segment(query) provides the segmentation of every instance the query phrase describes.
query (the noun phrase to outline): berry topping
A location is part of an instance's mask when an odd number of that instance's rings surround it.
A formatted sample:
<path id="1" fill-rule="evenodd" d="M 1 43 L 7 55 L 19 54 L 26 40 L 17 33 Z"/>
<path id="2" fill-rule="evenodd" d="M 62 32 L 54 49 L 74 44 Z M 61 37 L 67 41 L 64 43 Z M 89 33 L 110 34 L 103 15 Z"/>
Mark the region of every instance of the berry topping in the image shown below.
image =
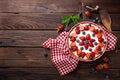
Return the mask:
<path id="1" fill-rule="evenodd" d="M 77 39 L 76 42 L 79 43 L 80 41 L 81 40 Z"/>
<path id="2" fill-rule="evenodd" d="M 104 40 L 103 38 L 99 38 L 98 41 L 102 43 Z"/>
<path id="3" fill-rule="evenodd" d="M 80 26 L 80 30 L 84 30 L 84 26 Z"/>
<path id="4" fill-rule="evenodd" d="M 79 47 L 75 46 L 73 47 L 73 51 L 75 51 L 79 49 L 77 48 Z"/>
<path id="5" fill-rule="evenodd" d="M 85 40 L 85 44 L 89 44 L 89 41 L 87 40 Z"/>
<path id="6" fill-rule="evenodd" d="M 98 33 L 98 29 L 94 29 L 93 33 L 94 31 L 94 34 L 96 34 Z"/>
<path id="7" fill-rule="evenodd" d="M 86 50 L 88 49 L 88 45 L 87 44 L 85 45 L 84 46 Z"/>
<path id="8" fill-rule="evenodd" d="M 91 27 L 91 24 L 93 23 L 90 23 L 87 25 Z"/>
<path id="9" fill-rule="evenodd" d="M 92 36 L 95 37 L 95 34 L 93 32 Z"/>
<path id="10" fill-rule="evenodd" d="M 81 50 L 77 50 L 77 54 L 81 54 L 83 52 Z"/>
<path id="11" fill-rule="evenodd" d="M 90 47 L 94 47 L 93 43 L 91 41 L 89 44 Z"/>
<path id="12" fill-rule="evenodd" d="M 90 51 L 92 51 L 91 47 L 89 50 Z"/>
<path id="13" fill-rule="evenodd" d="M 98 21 L 95 20 L 91 20 L 95 23 Z"/>
<path id="14" fill-rule="evenodd" d="M 87 24 L 84 28 L 84 30 L 89 30 L 89 26 Z"/>
<path id="15" fill-rule="evenodd" d="M 85 54 L 85 52 L 82 52 L 81 55 L 82 58 L 84 58 Z"/>
<path id="16" fill-rule="evenodd" d="M 78 28 L 79 30 L 79 26 L 75 26 L 77 30 Z"/>
<path id="17" fill-rule="evenodd" d="M 96 40 L 94 39 L 90 39 L 90 42 L 94 42 Z"/>
<path id="18" fill-rule="evenodd" d="M 90 53 L 87 53 L 86 56 L 89 60 L 91 55 Z"/>
<path id="19" fill-rule="evenodd" d="M 91 52 L 92 59 L 93 58 L 95 57 L 95 53 L 93 52 Z"/>
<path id="20" fill-rule="evenodd" d="M 95 48 L 99 51 L 102 49 L 100 48 L 102 47 L 98 46 Z"/>
<path id="21" fill-rule="evenodd" d="M 102 42 L 105 44 L 106 44 L 106 41 Z"/>
<path id="22" fill-rule="evenodd" d="M 85 35 L 86 34 L 83 30 L 82 34 Z"/>
<path id="23" fill-rule="evenodd" d="M 76 45 L 75 42 L 73 42 L 69 45 L 72 47 Z"/>
<path id="24" fill-rule="evenodd" d="M 76 34 L 79 34 L 81 32 L 79 31 L 81 30 L 77 29 L 75 30 Z"/>
<path id="25" fill-rule="evenodd" d="M 83 36 L 79 38 L 83 41 L 85 41 L 85 37 Z"/>
<path id="26" fill-rule="evenodd" d="M 107 63 L 104 63 L 103 66 L 105 69 L 108 69 L 109 67 Z"/>
<path id="27" fill-rule="evenodd" d="M 70 38 L 70 41 L 74 42 L 76 39 L 77 38 L 74 37 Z"/>
<path id="28" fill-rule="evenodd" d="M 95 27 L 93 26 L 91 26 L 90 29 L 90 31 L 94 31 Z"/>
<path id="29" fill-rule="evenodd" d="M 88 11 L 86 11 L 85 14 L 88 18 L 89 17 L 91 16 L 91 13 Z"/>
<path id="30" fill-rule="evenodd" d="M 90 40 L 90 34 L 87 34 L 86 37 L 87 40 Z"/>
<path id="31" fill-rule="evenodd" d="M 84 50 L 84 48 L 82 47 L 80 47 L 80 50 Z"/>
<path id="32" fill-rule="evenodd" d="M 102 43 L 97 44 L 102 47 L 105 45 Z"/>
<path id="33" fill-rule="evenodd" d="M 100 33 L 103 32 L 101 29 L 99 31 Z"/>
<path id="34" fill-rule="evenodd" d="M 98 45 L 98 43 L 96 42 L 94 42 L 94 45 Z"/>
<path id="35" fill-rule="evenodd" d="M 83 46 L 84 44 L 83 40 L 82 42 L 79 43 L 79 45 Z"/>
<path id="36" fill-rule="evenodd" d="M 77 34 L 75 33 L 70 34 L 74 37 L 77 37 Z"/>
<path id="37" fill-rule="evenodd" d="M 102 38 L 102 33 L 97 33 L 97 38 Z"/>

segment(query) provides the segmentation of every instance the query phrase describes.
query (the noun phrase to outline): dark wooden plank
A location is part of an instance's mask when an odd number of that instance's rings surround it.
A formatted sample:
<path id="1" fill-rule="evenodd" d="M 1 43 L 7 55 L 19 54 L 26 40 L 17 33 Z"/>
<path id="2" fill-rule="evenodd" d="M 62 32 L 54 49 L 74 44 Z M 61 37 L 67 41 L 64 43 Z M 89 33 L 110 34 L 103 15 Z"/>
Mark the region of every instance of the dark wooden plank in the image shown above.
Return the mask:
<path id="1" fill-rule="evenodd" d="M 8 46 L 11 47 L 9 46 L 14 47 L 16 46 L 21 47 L 41 47 L 43 42 L 47 40 L 47 39 L 51 37 L 51 38 L 55 38 L 58 34 L 57 35 L 57 31 L 48 31 L 44 30 L 46 31 L 41 30 L 43 31 L 39 30 L 0 30 L 0 46 L 3 47 L 3 46 L 6 47 Z M 120 31 L 113 31 L 113 32 L 118 38 L 118 44 L 120 44 L 120 34 L 119 36 Z M 120 48 L 120 45 L 117 46 Z"/>
<path id="2" fill-rule="evenodd" d="M 50 80 L 48 79 L 55 80 L 79 80 L 77 79 L 87 80 L 89 77 L 89 80 L 104 80 L 105 78 L 105 74 L 108 74 L 109 76 L 109 80 L 115 79 L 118 80 L 120 78 L 119 74 L 120 75 L 119 69 L 112 69 L 106 70 L 101 73 L 97 72 L 99 73 L 95 73 L 93 72 L 89 69 L 84 69 L 76 68 L 78 69 L 65 76 L 60 76 L 55 68 L 8 68 L 6 69 L 0 69 L 0 78 L 5 80 L 9 79 L 10 80 L 22 80 L 20 79 L 31 80 Z M 18 78 L 19 76 L 19 79 Z"/>
<path id="3" fill-rule="evenodd" d="M 39 29 L 49 30 L 47 29 L 51 30 L 49 29 L 53 30 L 54 28 L 54 31 L 57 27 L 57 26 L 61 25 L 61 21 L 62 17 L 66 16 L 66 15 L 70 16 L 68 15 L 74 15 L 78 13 L 71 13 L 67 12 L 69 13 L 53 13 L 49 14 L 33 13 L 22 13 L 18 14 L 8 13 L 0 13 L 0 29 L 3 30 L 7 30 L 5 29 L 10 30 L 17 30 L 15 29 L 24 30 L 28 30 L 26 29 L 32 30 L 30 29 L 34 30 L 32 29 L 37 30 L 35 29 L 39 30 L 37 29 L 41 30 Z M 111 14 L 112 24 L 112 30 L 120 30 L 119 26 L 120 26 L 119 20 L 120 16 L 120 14 Z M 94 18 L 95 17 L 91 18 L 94 19 Z"/>
<path id="4" fill-rule="evenodd" d="M 0 12 L 36 12 L 45 13 L 60 12 L 74 12 L 79 11 L 81 7 L 80 8 L 81 3 L 79 2 L 82 0 L 78 0 L 76 1 L 72 0 L 66 1 L 68 0 L 62 0 L 58 1 L 54 0 L 50 1 L 52 0 L 30 0 L 32 1 L 26 0 L 11 0 L 13 1 L 9 0 L 3 0 L 1 1 L 0 2 Z"/>
<path id="5" fill-rule="evenodd" d="M 44 50 L 43 48 L 0 48 L 0 67 L 53 67 L 53 65 L 50 58 L 50 53 L 48 50 L 49 55 L 48 57 L 44 57 L 44 55 L 43 55 L 45 51 Z M 104 55 L 106 55 L 110 56 L 112 63 L 110 66 L 111 69 L 118 68 L 116 69 L 120 68 L 120 63 L 118 59 L 120 55 L 119 53 L 120 51 L 119 49 L 117 53 L 116 53 L 113 51 L 108 52 Z M 98 60 L 92 63 L 87 63 L 79 62 L 78 68 L 79 67 L 83 69 L 86 68 L 91 68 L 92 65 L 94 65 L 100 61 L 101 60 Z"/>

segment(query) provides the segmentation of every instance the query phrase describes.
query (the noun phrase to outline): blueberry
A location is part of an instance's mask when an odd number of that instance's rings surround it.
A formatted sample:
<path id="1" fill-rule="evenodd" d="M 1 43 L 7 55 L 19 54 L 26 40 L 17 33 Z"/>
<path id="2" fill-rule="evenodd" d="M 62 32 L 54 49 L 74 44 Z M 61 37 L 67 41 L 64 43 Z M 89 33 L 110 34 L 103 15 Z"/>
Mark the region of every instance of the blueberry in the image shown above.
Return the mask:
<path id="1" fill-rule="evenodd" d="M 90 51 L 92 51 L 91 47 L 89 50 Z"/>
<path id="2" fill-rule="evenodd" d="M 93 58 L 94 57 L 90 56 L 90 59 L 93 60 Z"/>
<path id="3" fill-rule="evenodd" d="M 106 41 L 102 42 L 105 44 L 106 44 Z"/>
<path id="4" fill-rule="evenodd" d="M 93 37 L 95 37 L 95 34 L 92 34 Z"/>
<path id="5" fill-rule="evenodd" d="M 80 41 L 81 40 L 77 39 L 76 42 L 79 43 Z"/>
<path id="6" fill-rule="evenodd" d="M 71 47 L 68 49 L 72 50 L 74 48 Z"/>
<path id="7" fill-rule="evenodd" d="M 99 30 L 99 32 L 104 32 L 101 30 Z"/>
<path id="8" fill-rule="evenodd" d="M 98 45 L 98 43 L 96 42 L 94 42 L 94 45 Z"/>
<path id="9" fill-rule="evenodd" d="M 82 47 L 80 47 L 80 50 L 84 50 L 84 48 Z"/>
<path id="10" fill-rule="evenodd" d="M 83 30 L 82 34 L 85 35 L 86 34 Z"/>
<path id="11" fill-rule="evenodd" d="M 69 36 L 69 38 L 72 38 L 72 36 Z"/>
<path id="12" fill-rule="evenodd" d="M 84 42 L 87 44 L 89 44 L 89 41 L 87 40 Z"/>
<path id="13" fill-rule="evenodd" d="M 88 26 L 91 26 L 92 23 L 89 23 Z"/>
<path id="14" fill-rule="evenodd" d="M 79 28 L 78 24 L 76 27 L 75 25 L 76 29 L 80 29 Z"/>
<path id="15" fill-rule="evenodd" d="M 67 28 L 63 29 L 67 32 L 70 30 Z"/>

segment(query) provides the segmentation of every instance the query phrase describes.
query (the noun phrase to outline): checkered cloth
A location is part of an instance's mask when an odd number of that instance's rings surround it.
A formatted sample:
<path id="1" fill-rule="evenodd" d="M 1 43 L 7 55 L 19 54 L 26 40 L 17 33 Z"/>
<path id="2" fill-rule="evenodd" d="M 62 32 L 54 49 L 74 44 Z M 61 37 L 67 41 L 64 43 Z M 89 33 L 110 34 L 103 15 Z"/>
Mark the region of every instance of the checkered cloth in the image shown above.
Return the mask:
<path id="1" fill-rule="evenodd" d="M 52 62 L 55 66 L 59 72 L 61 74 L 59 75 L 64 75 L 69 73 L 73 71 L 77 67 L 79 60 L 72 55 L 70 54 L 67 42 L 68 32 L 62 32 L 56 39 L 52 39 L 50 38 L 46 41 L 43 43 L 43 47 L 48 48 L 50 48 L 50 50 Z M 113 35 L 113 34 L 106 30 L 106 28 L 102 27 L 102 30 L 106 33 L 107 37 L 107 43 L 108 43 L 106 51 L 113 50 L 115 49 L 115 46 L 117 42 L 117 37 Z"/>

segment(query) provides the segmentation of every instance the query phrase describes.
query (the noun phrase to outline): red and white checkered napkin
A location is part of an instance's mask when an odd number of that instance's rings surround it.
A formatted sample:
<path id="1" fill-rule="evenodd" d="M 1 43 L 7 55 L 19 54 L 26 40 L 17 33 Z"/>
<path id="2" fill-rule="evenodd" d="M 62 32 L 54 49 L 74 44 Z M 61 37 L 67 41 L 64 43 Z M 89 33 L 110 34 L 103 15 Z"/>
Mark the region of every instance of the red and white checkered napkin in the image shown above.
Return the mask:
<path id="1" fill-rule="evenodd" d="M 43 47 L 48 48 L 50 48 L 51 58 L 53 63 L 57 69 L 59 71 L 60 75 L 64 75 L 69 73 L 71 72 L 77 67 L 79 60 L 74 57 L 74 56 L 70 54 L 67 42 L 68 32 L 62 32 L 56 39 L 52 39 L 50 38 L 46 41 L 43 43 Z M 106 34 L 107 36 L 107 40 L 108 46 L 107 44 L 107 49 L 106 51 L 110 50 L 114 50 L 117 42 L 117 37 L 115 36 L 104 28 L 103 26 L 102 29 Z"/>

